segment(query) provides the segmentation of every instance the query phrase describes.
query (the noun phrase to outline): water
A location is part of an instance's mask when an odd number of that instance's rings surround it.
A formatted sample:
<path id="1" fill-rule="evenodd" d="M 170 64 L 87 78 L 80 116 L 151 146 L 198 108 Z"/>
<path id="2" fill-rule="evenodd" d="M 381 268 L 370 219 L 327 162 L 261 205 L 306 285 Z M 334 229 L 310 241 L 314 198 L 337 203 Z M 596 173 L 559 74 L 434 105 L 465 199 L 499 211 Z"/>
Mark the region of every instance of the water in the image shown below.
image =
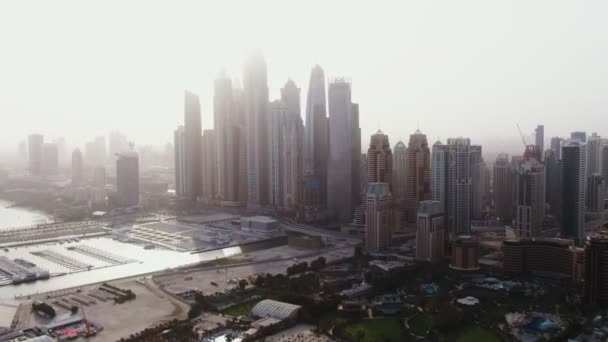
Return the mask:
<path id="1" fill-rule="evenodd" d="M 536 316 L 528 323 L 521 328 L 526 331 L 540 332 L 551 331 L 555 331 L 559 330 L 559 324 L 548 318 L 544 317 Z"/>
<path id="2" fill-rule="evenodd" d="M 6 256 L 12 259 L 21 258 L 34 263 L 39 267 L 46 269 L 51 273 L 67 273 L 64 275 L 52 277 L 47 280 L 39 280 L 35 282 L 0 287 L 0 299 L 58 290 L 73 287 L 154 272 L 234 255 L 241 253 L 241 247 L 228 247 L 223 249 L 195 254 L 165 250 L 153 249 L 146 250 L 142 246 L 121 242 L 105 237 L 79 240 L 61 244 L 53 243 L 9 248 L 9 252 L 0 249 L 0 256 Z M 89 271 L 75 272 L 60 265 L 30 253 L 31 251 L 50 250 L 99 268 L 94 268 Z M 119 256 L 137 260 L 135 262 L 115 266 L 111 266 L 100 260 L 67 249 L 68 246 L 86 245 Z"/>
<path id="3" fill-rule="evenodd" d="M 0 199 L 0 229 L 10 227 L 25 226 L 52 222 L 51 218 L 41 212 L 24 208 L 14 207 L 9 207 L 14 203 Z"/>

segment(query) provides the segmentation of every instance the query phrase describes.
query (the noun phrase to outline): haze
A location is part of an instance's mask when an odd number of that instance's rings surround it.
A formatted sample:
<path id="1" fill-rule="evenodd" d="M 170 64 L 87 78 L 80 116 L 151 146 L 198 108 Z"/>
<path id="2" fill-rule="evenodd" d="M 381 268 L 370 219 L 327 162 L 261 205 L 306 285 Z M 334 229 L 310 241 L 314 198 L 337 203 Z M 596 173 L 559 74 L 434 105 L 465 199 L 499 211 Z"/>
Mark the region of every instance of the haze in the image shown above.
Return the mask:
<path id="1" fill-rule="evenodd" d="M 574 129 L 608 135 L 606 80 L 608 76 L 608 38 L 607 3 L 603 1 L 407 1 L 383 2 L 325 1 L 281 1 L 149 2 L 14 1 L 0 3 L 0 147 L 9 152 L 30 133 L 38 132 L 50 137 L 64 136 L 72 146 L 112 130 L 120 130 L 138 144 L 163 144 L 172 140 L 172 130 L 183 121 L 183 89 L 190 89 L 201 97 L 204 128 L 212 127 L 212 82 L 221 69 L 240 80 L 243 62 L 252 49 L 260 49 L 267 59 L 270 99 L 278 97 L 279 88 L 291 77 L 301 89 L 305 99 L 311 65 L 321 64 L 329 76 L 348 76 L 353 82 L 353 100 L 359 103 L 363 141 L 379 128 L 389 135 L 393 144 L 399 139 L 405 140 L 418 126 L 430 139 L 466 136 L 488 148 L 505 140 L 520 145 L 515 122 L 528 134 L 537 123 L 546 125 L 545 137 L 566 136 Z"/>

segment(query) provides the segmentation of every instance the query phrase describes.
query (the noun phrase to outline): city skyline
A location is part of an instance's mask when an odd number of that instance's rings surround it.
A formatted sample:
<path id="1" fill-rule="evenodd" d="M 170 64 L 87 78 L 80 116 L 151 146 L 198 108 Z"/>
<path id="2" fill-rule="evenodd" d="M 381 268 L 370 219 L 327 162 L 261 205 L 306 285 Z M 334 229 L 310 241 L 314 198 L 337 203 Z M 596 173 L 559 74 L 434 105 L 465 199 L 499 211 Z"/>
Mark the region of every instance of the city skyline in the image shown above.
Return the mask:
<path id="1" fill-rule="evenodd" d="M 234 14 L 234 21 L 246 24 L 258 19 L 262 24 L 246 33 L 230 27 L 224 35 L 216 36 L 210 28 L 227 26 L 216 19 L 195 21 L 196 15 L 210 9 L 203 5 L 172 8 L 166 14 L 172 18 L 183 17 L 184 22 L 171 28 L 154 27 L 155 20 L 166 13 L 165 8 L 150 7 L 150 16 L 141 23 L 142 30 L 128 27 L 125 22 L 138 6 L 127 6 L 118 14 L 112 14 L 112 7 L 96 9 L 116 19 L 117 27 L 102 33 L 95 30 L 95 19 L 88 23 L 88 11 L 83 12 L 83 19 L 68 19 L 64 25 L 45 25 L 49 30 L 39 35 L 24 22 L 16 22 L 11 15 L 1 20 L 4 33 L 20 28 L 32 47 L 21 47 L 16 37 L 6 36 L 6 63 L 0 64 L 0 71 L 4 76 L 0 83 L 0 114 L 10 116 L 7 132 L 0 137 L 0 152 L 13 152 L 22 136 L 38 131 L 48 137 L 65 135 L 70 144 L 80 145 L 91 137 L 116 129 L 124 130 L 138 145 L 171 142 L 173 129 L 181 122 L 181 94 L 187 88 L 201 97 L 202 129 L 213 128 L 213 81 L 223 69 L 230 78 L 242 80 L 241 69 L 249 51 L 257 48 L 263 52 L 268 64 L 269 98 L 277 98 L 285 79 L 290 78 L 303 89 L 301 96 L 305 98 L 310 67 L 322 65 L 328 80 L 337 75 L 349 75 L 353 84 L 353 102 L 360 103 L 362 136 L 369 136 L 379 128 L 396 140 L 403 140 L 418 127 L 429 134 L 429 140 L 445 139 L 457 132 L 485 146 L 488 153 L 495 149 L 487 141 L 492 137 L 514 145 L 510 153 L 519 148 L 515 122 L 530 134 L 538 122 L 545 123 L 545 138 L 564 136 L 575 129 L 591 132 L 593 127 L 605 127 L 605 97 L 598 91 L 608 72 L 604 64 L 605 50 L 595 41 L 606 35 L 607 26 L 600 22 L 603 4 L 586 7 L 551 3 L 553 16 L 533 16 L 545 8 L 542 3 L 521 5 L 505 8 L 500 5 L 483 5 L 487 19 L 479 19 L 471 13 L 472 4 L 462 4 L 439 14 L 432 5 L 390 4 L 385 10 L 371 9 L 363 5 L 351 4 L 352 15 L 336 28 L 331 23 L 341 7 L 337 3 L 315 12 L 315 5 L 295 7 L 305 13 L 291 25 L 265 22 L 267 9 L 240 2 L 244 14 Z M 76 52 L 71 42 L 84 36 L 65 32 L 76 23 L 93 38 Z M 358 28 L 357 22 L 364 21 L 369 12 L 391 16 L 374 27 Z M 39 48 L 55 43 L 52 53 L 44 60 L 22 59 L 23 55 L 38 55 Z M 76 131 L 65 132 L 65 122 L 80 122 L 88 123 Z M 320 25 L 305 25 L 305 18 L 312 13 L 321 16 Z M 27 9 L 14 4 L 1 13 L 21 13 Z M 509 33 L 504 32 L 514 15 L 520 24 Z M 453 32 L 445 32 L 432 26 L 444 20 Z M 144 130 L 139 126 L 143 117 L 154 117 Z M 130 48 L 130 40 L 140 41 L 141 51 Z M 475 24 L 491 23 L 484 31 L 474 30 Z M 47 13 L 64 10 L 66 5 L 49 7 Z M 221 15 L 232 10 L 222 5 L 217 10 Z M 278 38 L 273 33 L 276 27 L 285 27 Z M 563 68 L 566 63 L 576 63 L 578 69 Z M 560 22 L 569 22 L 567 36 Z M 424 22 L 414 17 L 429 13 Z M 344 48 L 333 48 L 341 38 Z M 109 53 L 120 49 L 126 53 L 115 55 Z M 446 118 L 454 118 L 449 125 L 442 124 Z M 544 42 L 542 50 L 535 45 L 539 40 Z M 390 41 L 403 41 L 395 48 Z M 32 18 L 46 23 L 46 17 Z M 278 10 L 288 5 L 276 3 Z M 198 42 L 208 41 L 202 49 Z M 437 56 L 450 56 L 439 61 Z M 605 129 L 598 134 L 607 136 Z"/>

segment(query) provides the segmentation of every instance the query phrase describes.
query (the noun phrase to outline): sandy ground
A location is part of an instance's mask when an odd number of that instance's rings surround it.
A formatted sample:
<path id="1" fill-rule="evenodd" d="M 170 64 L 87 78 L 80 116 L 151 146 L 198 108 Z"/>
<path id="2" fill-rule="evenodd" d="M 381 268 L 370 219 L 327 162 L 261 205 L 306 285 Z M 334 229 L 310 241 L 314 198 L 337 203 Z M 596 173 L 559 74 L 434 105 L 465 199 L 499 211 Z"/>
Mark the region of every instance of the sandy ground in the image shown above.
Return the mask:
<path id="1" fill-rule="evenodd" d="M 123 289 L 131 289 L 136 295 L 136 299 L 120 304 L 99 301 L 95 304 L 83 307 L 88 320 L 92 321 L 104 327 L 104 330 L 94 339 L 98 341 L 115 341 L 162 322 L 174 319 L 182 319 L 186 318 L 189 306 L 175 299 L 157 287 L 150 279 L 146 279 L 143 285 L 133 280 L 126 280 L 110 282 L 110 284 Z M 29 319 L 29 325 L 48 323 L 48 320 L 43 319 L 32 313 Z M 62 319 L 70 316 L 70 313 L 62 309 L 58 309 L 56 319 Z M 82 288 L 84 293 L 96 286 L 86 286 Z"/>
<path id="2" fill-rule="evenodd" d="M 234 265 L 223 267 L 210 267 L 205 269 L 178 273 L 176 274 L 163 274 L 154 276 L 154 280 L 159 286 L 172 293 L 178 293 L 193 289 L 199 290 L 208 293 L 222 292 L 227 288 L 232 286 L 229 281 L 236 278 L 246 278 L 251 275 L 258 273 L 269 273 L 274 274 L 285 273 L 287 268 L 295 263 L 295 259 L 309 262 L 315 259 L 319 256 L 325 257 L 328 262 L 352 256 L 353 248 L 349 246 L 343 247 L 335 247 L 328 250 L 314 251 L 303 249 L 298 249 L 286 246 L 282 246 L 262 251 L 258 251 L 250 253 L 244 256 L 250 258 L 253 262 L 242 266 Z M 282 259 L 279 261 L 265 261 L 271 259 Z M 216 282 L 217 286 L 212 284 Z"/>

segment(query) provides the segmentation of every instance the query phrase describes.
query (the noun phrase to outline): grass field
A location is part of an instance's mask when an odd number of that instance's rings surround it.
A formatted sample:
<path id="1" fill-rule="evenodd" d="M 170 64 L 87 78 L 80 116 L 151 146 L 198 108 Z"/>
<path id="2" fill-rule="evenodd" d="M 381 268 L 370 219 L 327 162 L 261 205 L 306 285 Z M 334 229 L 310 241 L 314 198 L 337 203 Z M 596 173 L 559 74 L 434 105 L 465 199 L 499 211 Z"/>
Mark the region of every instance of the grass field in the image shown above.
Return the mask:
<path id="1" fill-rule="evenodd" d="M 357 323 L 353 324 L 346 327 L 347 340 L 352 341 L 370 342 L 385 341 L 397 342 L 401 341 L 402 324 L 400 320 L 394 319 L 375 319 L 367 320 L 367 319 Z"/>
<path id="2" fill-rule="evenodd" d="M 498 335 L 491 331 L 477 326 L 469 328 L 456 339 L 457 342 L 501 342 L 502 340 Z"/>
<path id="3" fill-rule="evenodd" d="M 409 320 L 408 324 L 410 328 L 411 332 L 418 336 L 425 336 L 427 332 L 432 328 L 433 320 L 431 316 L 427 314 L 418 314 Z"/>
<path id="4" fill-rule="evenodd" d="M 250 313 L 252 308 L 261 300 L 259 299 L 258 299 L 246 302 L 231 307 L 221 311 L 223 314 L 235 317 L 246 315 Z"/>

